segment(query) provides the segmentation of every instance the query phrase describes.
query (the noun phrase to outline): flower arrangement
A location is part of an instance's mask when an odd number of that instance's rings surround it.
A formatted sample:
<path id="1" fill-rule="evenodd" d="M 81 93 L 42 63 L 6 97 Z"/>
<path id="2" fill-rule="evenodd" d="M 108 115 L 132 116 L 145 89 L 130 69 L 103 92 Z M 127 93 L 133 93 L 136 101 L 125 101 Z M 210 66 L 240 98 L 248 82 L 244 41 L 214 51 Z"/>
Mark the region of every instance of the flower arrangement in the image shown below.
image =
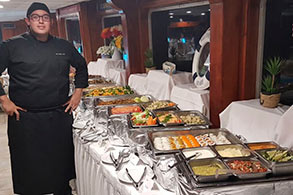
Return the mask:
<path id="1" fill-rule="evenodd" d="M 109 58 L 112 54 L 114 49 L 112 46 L 103 46 L 99 47 L 99 48 L 96 53 L 98 54 L 96 55 L 108 56 Z"/>
<path id="2" fill-rule="evenodd" d="M 117 26 L 107 27 L 109 28 L 104 28 L 101 33 L 101 37 L 104 39 L 109 39 L 110 41 L 110 46 L 117 47 L 121 53 L 122 51 L 123 53 L 123 43 L 122 26 L 120 25 L 115 25 Z"/>

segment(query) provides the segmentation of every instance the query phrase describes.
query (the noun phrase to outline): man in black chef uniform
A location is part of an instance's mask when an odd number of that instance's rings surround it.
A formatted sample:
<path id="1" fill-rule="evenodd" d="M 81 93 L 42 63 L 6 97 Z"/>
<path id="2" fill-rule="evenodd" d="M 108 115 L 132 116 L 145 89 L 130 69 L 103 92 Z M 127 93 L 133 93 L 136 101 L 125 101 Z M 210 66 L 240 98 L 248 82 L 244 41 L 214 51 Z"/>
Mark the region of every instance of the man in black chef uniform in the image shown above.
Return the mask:
<path id="1" fill-rule="evenodd" d="M 27 9 L 27 17 L 25 20 L 29 28 L 29 32 L 23 34 L 10 39 L 4 42 L 0 46 L 0 71 L 3 72 L 7 67 L 10 78 L 9 91 L 9 98 L 0 86 L 0 99 L 4 112 L 8 114 L 8 134 L 11 159 L 14 193 L 24 195 L 39 195 L 43 194 L 66 195 L 71 194 L 71 190 L 69 186 L 69 180 L 75 177 L 74 156 L 74 152 L 72 136 L 72 117 L 71 112 L 76 109 L 80 101 L 82 94 L 82 89 L 88 86 L 88 76 L 86 63 L 84 59 L 70 43 L 64 40 L 51 36 L 49 33 L 51 21 L 49 9 L 44 3 L 34 3 Z M 69 92 L 69 75 L 70 65 L 76 68 L 75 85 L 75 90 L 72 96 L 68 98 Z"/>

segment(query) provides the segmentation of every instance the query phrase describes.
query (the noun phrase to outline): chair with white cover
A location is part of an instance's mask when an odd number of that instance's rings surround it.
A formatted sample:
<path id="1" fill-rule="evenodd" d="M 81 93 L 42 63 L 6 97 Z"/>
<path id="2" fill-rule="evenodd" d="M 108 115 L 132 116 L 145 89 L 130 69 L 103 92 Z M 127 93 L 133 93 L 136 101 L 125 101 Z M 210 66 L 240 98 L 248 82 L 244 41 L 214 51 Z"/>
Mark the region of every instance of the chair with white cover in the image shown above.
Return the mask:
<path id="1" fill-rule="evenodd" d="M 289 148 L 293 146 L 293 106 L 291 106 L 281 117 L 277 124 L 275 134 L 276 132 L 275 140 L 277 143 L 284 147 L 288 147 Z"/>

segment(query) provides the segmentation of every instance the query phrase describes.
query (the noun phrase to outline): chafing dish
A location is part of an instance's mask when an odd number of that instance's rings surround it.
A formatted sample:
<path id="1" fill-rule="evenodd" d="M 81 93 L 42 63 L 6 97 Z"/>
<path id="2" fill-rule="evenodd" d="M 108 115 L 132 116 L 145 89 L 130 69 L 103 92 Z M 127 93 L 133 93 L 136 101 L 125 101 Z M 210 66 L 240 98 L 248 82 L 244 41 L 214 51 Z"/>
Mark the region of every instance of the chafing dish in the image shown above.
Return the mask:
<path id="1" fill-rule="evenodd" d="M 121 96 L 101 97 L 95 98 L 95 99 L 94 103 L 96 107 L 111 106 L 119 105 L 132 104 L 140 104 L 144 102 L 139 102 L 135 99 L 139 98 L 139 99 L 144 96 L 145 97 L 147 97 L 151 102 L 153 99 L 154 98 L 150 95 L 145 95 L 129 94 L 128 96 L 126 95 Z"/>
<path id="2" fill-rule="evenodd" d="M 272 141 L 268 142 L 258 142 L 246 143 L 247 147 L 250 149 L 254 151 L 259 150 L 270 149 L 274 149 L 279 148 L 279 145 L 276 143 Z"/>
<path id="3" fill-rule="evenodd" d="M 154 111 L 154 113 L 157 118 L 159 122 L 159 124 L 160 124 L 166 127 L 169 126 L 175 126 L 182 125 L 184 124 L 177 114 L 175 113 L 177 112 L 171 111 Z M 173 118 L 173 122 L 172 120 Z"/>
<path id="4" fill-rule="evenodd" d="M 148 134 L 148 139 L 152 148 L 154 156 L 155 155 L 174 153 L 179 152 L 180 148 L 172 149 L 167 147 L 166 143 L 164 143 L 164 148 L 158 148 L 157 144 L 153 143 L 156 142 L 155 139 L 161 141 L 158 139 L 162 138 L 166 139 L 165 138 L 182 136 L 186 136 L 191 135 L 194 137 L 199 135 L 213 133 L 211 134 L 217 135 L 220 133 L 224 135 L 232 144 L 240 143 L 242 142 L 231 133 L 228 130 L 224 129 L 197 129 L 173 130 L 161 129 L 157 128 L 159 129 L 153 129 L 153 131 L 148 131 L 147 136 Z"/>
<path id="5" fill-rule="evenodd" d="M 212 124 L 210 122 L 201 112 L 194 110 L 188 111 L 184 111 L 178 110 L 176 113 L 186 126 L 202 126 L 204 128 L 209 128 L 207 127 Z M 188 117 L 189 116 L 191 117 Z M 187 117 L 189 118 L 186 118 Z M 194 119 L 195 118 L 197 119 Z"/>
<path id="6" fill-rule="evenodd" d="M 147 103 L 144 103 L 143 105 L 144 109 L 147 109 L 152 111 L 163 110 L 179 110 L 179 109 L 175 103 L 169 100 L 158 100 L 156 101 L 151 102 Z"/>
<path id="7" fill-rule="evenodd" d="M 113 113 L 113 109 L 122 109 L 127 107 L 131 107 L 140 109 L 141 111 L 145 110 L 140 106 L 142 105 L 136 104 L 129 104 L 125 105 L 121 105 L 113 106 L 108 106 L 108 114 L 109 116 L 113 116 L 126 115 L 132 112 L 138 112 L 138 110 L 133 110 L 130 112 L 129 112 Z"/>
<path id="8" fill-rule="evenodd" d="M 232 158 L 247 157 L 251 157 L 253 155 L 251 151 L 242 145 L 240 144 L 228 144 L 224 145 L 220 145 L 214 146 L 215 150 L 218 154 L 220 157 L 225 158 Z"/>

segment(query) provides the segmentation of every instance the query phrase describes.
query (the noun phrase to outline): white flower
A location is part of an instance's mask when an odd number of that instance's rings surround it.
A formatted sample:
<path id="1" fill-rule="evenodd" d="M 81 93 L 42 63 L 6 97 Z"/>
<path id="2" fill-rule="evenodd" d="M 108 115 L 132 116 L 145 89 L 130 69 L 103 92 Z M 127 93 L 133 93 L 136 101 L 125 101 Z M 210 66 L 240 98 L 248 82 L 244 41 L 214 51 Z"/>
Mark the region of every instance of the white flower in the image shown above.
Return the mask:
<path id="1" fill-rule="evenodd" d="M 104 46 L 100 47 L 97 51 L 96 54 L 98 55 L 102 54 L 100 55 L 111 55 L 112 52 L 113 54 L 113 49 L 115 49 L 111 46 Z"/>

